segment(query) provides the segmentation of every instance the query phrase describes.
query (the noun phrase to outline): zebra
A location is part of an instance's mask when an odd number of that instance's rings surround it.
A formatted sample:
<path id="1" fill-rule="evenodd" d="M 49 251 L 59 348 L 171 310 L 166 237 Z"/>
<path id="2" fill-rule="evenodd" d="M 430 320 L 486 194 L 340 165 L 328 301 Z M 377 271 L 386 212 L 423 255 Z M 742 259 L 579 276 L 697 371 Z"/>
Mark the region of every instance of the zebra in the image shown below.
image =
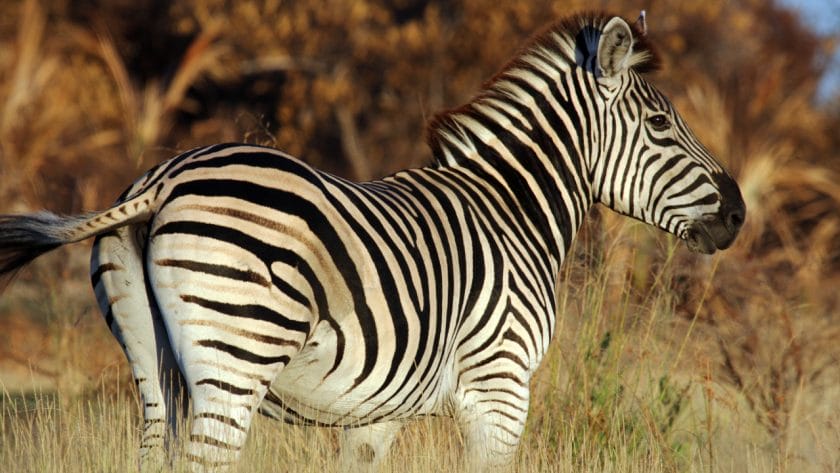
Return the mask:
<path id="1" fill-rule="evenodd" d="M 276 149 L 246 144 L 222 144 L 193 149 L 160 164 L 135 181 L 109 209 L 78 216 L 59 216 L 49 212 L 0 216 L 0 272 L 7 276 L 39 255 L 68 243 L 94 237 L 90 279 L 105 319 L 126 353 L 142 400 L 144 424 L 140 448 L 141 468 L 153 470 L 173 460 L 169 451 L 179 415 L 190 415 L 189 434 L 180 459 L 197 471 L 224 471 L 236 462 L 256 413 L 297 424 L 343 427 L 339 460 L 349 469 L 363 469 L 382 461 L 401 426 L 410 419 L 432 415 L 454 416 L 462 431 L 468 464 L 478 471 L 512 466 L 529 408 L 529 381 L 548 347 L 556 326 L 556 283 L 562 262 L 588 210 L 597 203 L 676 235 L 692 251 L 707 254 L 730 247 L 745 219 L 745 206 L 736 182 L 696 138 L 667 99 L 643 75 L 658 67 L 657 56 L 647 38 L 644 15 L 634 24 L 618 16 L 585 12 L 559 21 L 537 35 L 464 106 L 434 116 L 427 128 L 433 163 L 368 182 L 353 182 L 318 170 Z"/>

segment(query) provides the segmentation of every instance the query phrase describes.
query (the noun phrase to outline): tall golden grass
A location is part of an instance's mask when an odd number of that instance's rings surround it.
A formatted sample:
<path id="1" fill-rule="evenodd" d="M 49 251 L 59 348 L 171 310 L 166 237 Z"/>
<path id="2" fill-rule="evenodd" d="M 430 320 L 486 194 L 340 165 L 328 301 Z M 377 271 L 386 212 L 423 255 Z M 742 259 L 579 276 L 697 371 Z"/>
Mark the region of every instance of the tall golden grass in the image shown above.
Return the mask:
<path id="1" fill-rule="evenodd" d="M 665 285 L 677 269 L 680 242 L 665 241 L 666 262 L 651 277 L 650 290 L 637 292 L 630 278 L 618 278 L 606 263 L 618 257 L 636 260 L 638 253 L 625 254 L 626 239 L 648 230 L 636 222 L 623 222 L 610 229 L 609 237 L 600 244 L 580 238 L 561 277 L 568 281 L 558 295 L 561 305 L 558 334 L 542 367 L 533 381 L 531 411 L 517 466 L 518 471 L 586 472 L 781 471 L 836 471 L 840 441 L 840 415 L 833 407 L 840 401 L 838 385 L 822 387 L 808 380 L 798 386 L 785 422 L 786 442 L 781 447 L 757 418 L 748 386 L 736 386 L 714 379 L 714 359 L 693 344 L 700 324 L 675 315 L 676 295 Z M 0 410 L 0 464 L 12 471 L 29 472 L 126 471 L 137 467 L 137 448 L 142 422 L 137 395 L 122 363 L 101 368 L 102 375 L 82 391 L 61 390 L 12 391 L 5 385 Z M 253 429 L 239 471 L 336 471 L 337 432 L 333 429 L 301 428 L 259 418 Z M 388 461 L 380 472 L 461 471 L 461 442 L 456 424 L 450 419 L 427 418 L 410 423 L 400 437 Z M 63 345 L 74 351 L 86 342 L 73 338 L 91 335 L 77 334 Z M 718 276 L 725 254 L 711 260 L 713 274 Z M 589 222 L 586 232 L 601 232 L 599 222 Z M 710 294 L 714 282 L 708 279 L 703 290 Z M 80 380 L 70 371 L 58 375 Z M 170 471 L 186 471 L 176 462 Z M 117 347 L 107 350 L 119 357 Z M 54 277 L 42 274 L 44 282 Z"/>
<path id="2" fill-rule="evenodd" d="M 747 222 L 734 247 L 712 258 L 690 254 L 670 237 L 597 208 L 588 220 L 561 275 L 559 328 L 549 355 L 534 382 L 534 399 L 520 460 L 521 471 L 840 471 L 840 292 L 840 165 L 840 101 L 815 105 L 814 96 L 828 42 L 773 2 L 662 0 L 648 8 L 650 36 L 663 56 L 664 70 L 651 79 L 665 89 L 700 138 L 736 175 L 748 206 Z M 0 205 L 4 214 L 46 207 L 64 213 L 104 207 L 145 168 L 190 146 L 234 139 L 273 144 L 329 170 L 357 178 L 375 177 L 428 160 L 422 125 L 435 111 L 462 103 L 546 20 L 591 6 L 591 2 L 461 0 L 456 2 L 346 0 L 303 2 L 184 0 L 154 9 L 118 1 L 94 7 L 61 0 L 0 0 L 0 91 Z M 123 471 L 135 465 L 140 413 L 123 356 L 96 312 L 86 277 L 87 248 L 80 244 L 38 261 L 0 299 L 0 466 L 7 471 Z M 284 426 L 261 419 L 249 441 L 242 471 L 276 471 L 279 464 L 300 471 L 330 471 L 336 446 L 333 431 Z M 444 419 L 419 420 L 401 436 L 386 471 L 458 471 L 460 441 L 456 429 Z M 632 18 L 637 4 L 621 0 L 602 5 Z"/>

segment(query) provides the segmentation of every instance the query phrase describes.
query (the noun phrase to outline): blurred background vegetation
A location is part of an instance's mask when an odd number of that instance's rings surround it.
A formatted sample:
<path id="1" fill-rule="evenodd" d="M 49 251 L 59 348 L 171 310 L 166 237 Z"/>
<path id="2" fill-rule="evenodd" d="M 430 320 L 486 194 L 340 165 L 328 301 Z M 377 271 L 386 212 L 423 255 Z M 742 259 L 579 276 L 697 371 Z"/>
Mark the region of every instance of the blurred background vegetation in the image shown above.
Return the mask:
<path id="1" fill-rule="evenodd" d="M 737 177 L 749 210 L 743 234 L 732 249 L 712 258 L 694 255 L 660 233 L 597 208 L 584 227 L 564 275 L 563 349 L 580 356 L 558 353 L 548 361 L 530 426 L 541 442 L 567 444 L 544 433 L 546 426 L 570 417 L 581 404 L 584 429 L 564 433 L 610 433 L 599 413 L 615 412 L 627 392 L 616 373 L 655 358 L 658 372 L 650 394 L 658 405 L 628 424 L 645 423 L 648 432 L 662 432 L 674 450 L 674 422 L 690 399 L 703 401 L 698 415 L 708 421 L 695 442 L 710 442 L 705 461 L 713 465 L 715 448 L 728 448 L 725 431 L 727 421 L 752 423 L 761 434 L 748 445 L 772 446 L 771 463 L 781 469 L 798 461 L 822 471 L 840 471 L 840 291 L 840 91 L 817 98 L 817 90 L 839 38 L 818 34 L 793 11 L 770 0 L 645 1 L 341 0 L 294 1 L 0 0 L 0 213 L 47 209 L 67 213 L 104 208 L 147 167 L 192 147 L 230 140 L 273 145 L 324 169 L 353 179 L 369 179 L 428 162 L 423 125 L 435 112 L 465 103 L 528 37 L 550 20 L 592 7 L 635 18 L 641 6 L 647 10 L 650 37 L 663 57 L 663 69 L 649 78 L 669 95 L 699 137 Z M 34 264 L 0 300 L 0 388 L 13 392 L 37 386 L 83 395 L 112 377 L 128 379 L 123 357 L 98 316 L 86 278 L 87 246 L 77 244 Z M 563 382 L 589 386 L 556 399 L 557 371 L 569 373 Z M 729 412 L 716 421 L 712 411 Z"/>

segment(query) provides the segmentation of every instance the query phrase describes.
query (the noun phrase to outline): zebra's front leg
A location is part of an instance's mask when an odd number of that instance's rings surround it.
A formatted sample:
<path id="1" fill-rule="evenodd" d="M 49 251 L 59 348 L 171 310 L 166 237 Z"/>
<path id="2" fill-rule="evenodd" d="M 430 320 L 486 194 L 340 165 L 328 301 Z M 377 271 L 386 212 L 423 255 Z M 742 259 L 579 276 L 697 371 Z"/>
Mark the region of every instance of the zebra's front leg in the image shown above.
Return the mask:
<path id="1" fill-rule="evenodd" d="M 457 416 L 465 442 L 467 471 L 479 472 L 490 471 L 509 471 L 513 469 L 520 440 L 526 423 L 529 401 L 529 395 L 526 382 L 524 386 L 512 383 L 492 383 L 496 384 L 510 384 L 509 387 L 491 387 L 483 385 L 466 389 L 463 404 Z"/>
<path id="2" fill-rule="evenodd" d="M 345 472 L 374 471 L 387 456 L 394 439 L 403 425 L 403 421 L 388 421 L 359 427 L 345 428 L 340 437 L 340 455 L 339 459 L 340 471 Z"/>

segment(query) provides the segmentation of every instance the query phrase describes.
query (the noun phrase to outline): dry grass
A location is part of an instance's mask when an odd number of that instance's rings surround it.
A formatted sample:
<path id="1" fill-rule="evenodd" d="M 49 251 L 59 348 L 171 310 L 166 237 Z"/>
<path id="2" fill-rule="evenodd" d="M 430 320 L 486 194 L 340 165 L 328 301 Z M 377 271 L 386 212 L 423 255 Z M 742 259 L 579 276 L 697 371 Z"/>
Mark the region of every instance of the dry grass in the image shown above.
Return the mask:
<path id="1" fill-rule="evenodd" d="M 786 386 L 780 399 L 776 381 L 762 372 L 777 366 L 770 360 L 754 359 L 751 365 L 736 364 L 743 381 L 739 384 L 718 377 L 715 346 L 695 346 L 707 328 L 700 320 L 711 303 L 715 277 L 706 280 L 706 299 L 697 307 L 694 319 L 683 319 L 674 307 L 678 300 L 668 284 L 678 267 L 682 251 L 674 240 L 660 247 L 668 256 L 651 278 L 648 292 L 639 292 L 632 277 L 617 277 L 611 265 L 619 257 L 635 262 L 640 255 L 627 249 L 628 241 L 650 234 L 640 223 L 591 219 L 563 273 L 559 330 L 546 360 L 533 380 L 531 411 L 516 471 L 587 472 L 730 472 L 836 472 L 840 461 L 840 413 L 831 407 L 840 403 L 840 389 L 820 376 L 799 377 L 795 387 Z M 58 392 L 5 392 L 0 412 L 0 463 L 20 472 L 126 471 L 134 468 L 141 423 L 137 396 L 122 363 L 100 368 L 102 375 L 95 387 L 75 394 L 67 386 L 73 371 L 60 372 Z M 288 471 L 336 471 L 336 430 L 300 428 L 257 418 L 238 471 L 277 471 L 278 464 Z M 381 472 L 460 471 L 461 444 L 456 425 L 449 419 L 424 419 L 411 423 L 400 436 L 389 460 Z M 65 326 L 55 346 L 77 351 L 89 327 Z M 719 277 L 725 254 L 711 260 L 712 275 Z M 602 231 L 605 226 L 608 236 L 596 244 L 585 235 Z M 799 359 L 803 373 L 814 368 L 807 359 Z M 66 296 L 58 296 L 58 307 L 67 307 Z M 783 421 L 769 421 L 767 416 L 784 414 Z M 47 283 L 53 276 L 41 272 L 38 278 Z"/>
<path id="2" fill-rule="evenodd" d="M 840 472 L 840 292 L 840 137 L 840 102 L 817 107 L 813 101 L 824 43 L 771 2 L 663 0 L 648 11 L 651 40 L 660 46 L 666 68 L 652 80 L 664 87 L 703 142 L 734 172 L 747 201 L 748 219 L 735 247 L 713 258 L 692 255 L 657 231 L 599 210 L 589 219 L 564 270 L 558 334 L 533 386 L 533 404 L 520 459 L 521 471 Z M 0 0 L 5 15 L 0 18 L 0 201 L 5 213 L 44 207 L 65 213 L 104 207 L 145 168 L 190 146 L 233 140 L 274 144 L 326 169 L 357 177 L 375 176 L 424 162 L 429 152 L 421 144 L 424 120 L 439 109 L 463 103 L 544 20 L 590 6 L 591 2 L 461 0 L 457 2 L 331 0 L 329 9 L 317 2 L 238 2 L 234 8 L 218 0 L 183 0 L 150 12 L 125 2 L 107 2 L 95 9 L 62 1 Z M 0 300 L 0 387 L 5 393 L 0 410 L 0 464 L 7 471 L 124 471 L 134 466 L 140 422 L 136 398 L 122 354 L 98 316 L 87 283 L 87 248 L 79 245 L 39 261 Z M 277 471 L 277 464 L 295 471 L 331 471 L 336 444 L 332 430 L 297 429 L 260 419 L 249 442 L 242 471 Z M 448 420 L 418 421 L 400 436 L 388 471 L 458 471 L 460 439 Z M 619 0 L 608 5 L 631 18 L 637 5 Z"/>

